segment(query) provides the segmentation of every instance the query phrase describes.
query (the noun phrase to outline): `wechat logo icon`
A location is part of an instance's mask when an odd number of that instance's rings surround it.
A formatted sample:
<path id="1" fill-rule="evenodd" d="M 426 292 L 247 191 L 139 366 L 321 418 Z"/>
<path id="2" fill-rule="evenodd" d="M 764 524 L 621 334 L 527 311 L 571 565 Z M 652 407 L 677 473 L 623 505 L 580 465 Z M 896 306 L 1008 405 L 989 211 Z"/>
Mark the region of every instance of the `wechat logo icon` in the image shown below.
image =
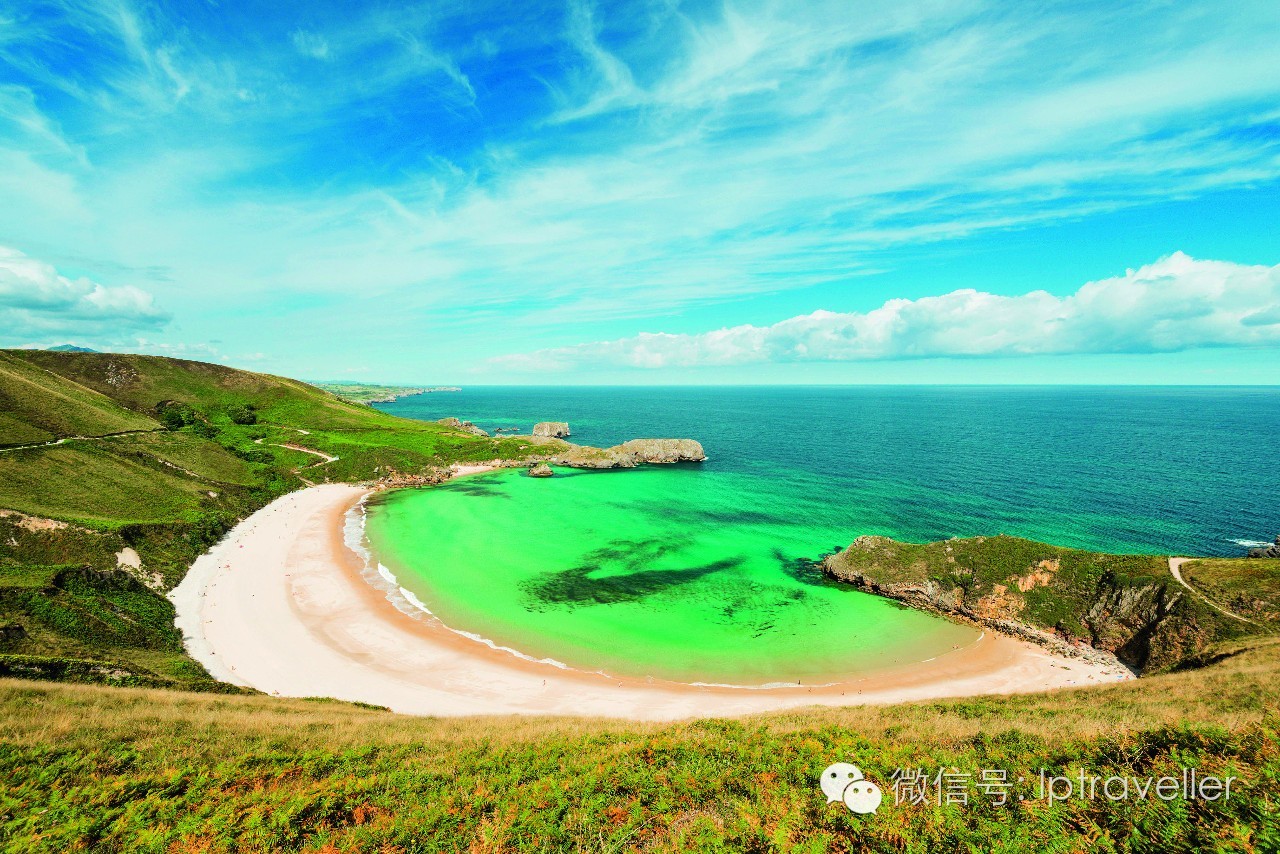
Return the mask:
<path id="1" fill-rule="evenodd" d="M 862 815 L 875 813 L 882 801 L 882 792 L 874 782 L 866 779 L 858 767 L 849 763 L 834 763 L 823 771 L 819 783 L 821 789 L 827 799 L 827 803 L 843 802 L 850 811 Z"/>

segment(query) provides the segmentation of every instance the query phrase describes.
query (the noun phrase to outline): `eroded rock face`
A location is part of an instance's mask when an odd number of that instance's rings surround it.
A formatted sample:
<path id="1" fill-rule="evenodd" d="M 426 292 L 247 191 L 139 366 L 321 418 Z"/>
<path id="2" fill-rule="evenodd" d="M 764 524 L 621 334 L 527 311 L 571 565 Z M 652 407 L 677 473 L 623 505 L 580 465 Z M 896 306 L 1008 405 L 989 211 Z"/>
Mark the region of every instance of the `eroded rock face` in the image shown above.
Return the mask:
<path id="1" fill-rule="evenodd" d="M 642 464 L 668 464 L 680 462 L 699 462 L 707 459 L 700 443 L 691 439 L 634 439 L 606 449 L 601 449 L 582 446 L 574 446 L 554 458 L 553 462 L 570 467 L 603 469 L 616 468 L 630 468 Z"/>
<path id="2" fill-rule="evenodd" d="M 1251 549 L 1247 555 L 1251 558 L 1280 558 L 1280 536 L 1277 536 L 1274 543 L 1270 546 L 1262 548 Z"/>
<path id="3" fill-rule="evenodd" d="M 1166 669 L 1199 655 L 1213 638 L 1213 627 L 1177 585 L 1156 573 L 1149 576 L 1087 570 L 1112 556 L 1060 549 L 1036 544 L 1004 538 L 976 538 L 915 545 L 898 543 L 886 537 L 863 536 L 846 549 L 826 556 L 821 564 L 824 574 L 868 592 L 895 599 L 920 609 L 946 615 L 1032 641 L 1072 656 L 1094 650 L 1112 655 L 1137 671 L 1150 672 Z M 975 561 L 975 548 L 989 542 L 993 548 Z M 963 548 L 967 556 L 957 562 L 955 556 Z"/>
<path id="4" fill-rule="evenodd" d="M 550 466 L 543 461 L 532 466 L 528 471 L 529 476 L 540 478 L 552 477 L 554 473 Z"/>
<path id="5" fill-rule="evenodd" d="M 540 437 L 563 438 L 571 435 L 569 424 L 566 422 L 538 422 L 533 429 L 533 435 Z"/>
<path id="6" fill-rule="evenodd" d="M 487 432 L 477 427 L 471 421 L 464 421 L 454 417 L 438 419 L 437 423 L 460 430 L 477 436 L 486 437 L 490 436 Z"/>

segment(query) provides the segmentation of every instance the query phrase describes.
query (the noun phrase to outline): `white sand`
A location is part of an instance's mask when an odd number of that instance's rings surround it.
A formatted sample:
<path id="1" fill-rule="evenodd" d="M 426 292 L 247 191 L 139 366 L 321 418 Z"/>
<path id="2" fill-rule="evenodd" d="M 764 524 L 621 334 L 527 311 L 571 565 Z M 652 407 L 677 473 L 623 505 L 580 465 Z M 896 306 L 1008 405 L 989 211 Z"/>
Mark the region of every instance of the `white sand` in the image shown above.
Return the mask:
<path id="1" fill-rule="evenodd" d="M 525 661 L 452 633 L 430 617 L 405 615 L 362 578 L 360 559 L 342 544 L 343 516 L 367 490 L 347 485 L 319 485 L 285 496 L 251 516 L 196 562 L 182 583 L 170 593 L 189 652 L 217 678 L 282 696 L 324 696 L 388 706 L 398 712 L 429 715 L 509 714 L 591 715 L 660 720 L 696 716 L 723 716 L 811 705 L 879 704 L 944 697 L 1035 691 L 1116 681 L 1128 677 L 1123 671 L 1053 655 L 1040 647 L 989 633 L 970 646 L 903 670 L 873 675 L 831 688 L 726 689 L 609 678 Z"/>

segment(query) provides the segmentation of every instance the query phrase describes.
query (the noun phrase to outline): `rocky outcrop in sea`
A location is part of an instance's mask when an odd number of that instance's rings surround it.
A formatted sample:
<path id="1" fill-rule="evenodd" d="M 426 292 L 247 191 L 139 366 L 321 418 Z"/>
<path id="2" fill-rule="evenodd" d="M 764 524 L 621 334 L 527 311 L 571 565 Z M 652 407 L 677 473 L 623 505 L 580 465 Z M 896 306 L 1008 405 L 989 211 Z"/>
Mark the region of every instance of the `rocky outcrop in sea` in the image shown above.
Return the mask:
<path id="1" fill-rule="evenodd" d="M 538 422 L 533 429 L 533 435 L 539 437 L 562 438 L 572 435 L 568 422 Z"/>
<path id="2" fill-rule="evenodd" d="M 569 449 L 554 456 L 551 462 L 570 467 L 596 469 L 629 468 L 642 464 L 669 464 L 681 462 L 700 462 L 706 460 L 706 456 L 700 443 L 691 439 L 634 439 L 609 448 L 602 449 L 585 446 L 569 445 Z"/>

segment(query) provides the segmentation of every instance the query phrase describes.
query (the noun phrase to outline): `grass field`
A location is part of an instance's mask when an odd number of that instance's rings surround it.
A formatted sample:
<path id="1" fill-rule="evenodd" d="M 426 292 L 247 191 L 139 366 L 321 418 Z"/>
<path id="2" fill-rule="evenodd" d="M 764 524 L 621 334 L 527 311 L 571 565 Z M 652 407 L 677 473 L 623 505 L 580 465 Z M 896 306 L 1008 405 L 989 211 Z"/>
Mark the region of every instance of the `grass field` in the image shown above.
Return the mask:
<path id="1" fill-rule="evenodd" d="M 713 720 L 665 725 L 537 718 L 414 719 L 334 702 L 225 697 L 14 681 L 0 682 L 0 770 L 8 784 L 1 796 L 0 842 L 6 850 L 310 851 L 1275 851 L 1280 844 L 1278 815 L 1280 647 L 1269 643 L 1203 670 L 1066 693 L 786 713 L 731 721 Z M 1051 803 L 1037 789 L 1038 775 L 1180 776 L 1183 766 L 1238 779 L 1228 801 L 1188 801 L 1073 799 Z M 836 760 L 854 762 L 887 793 L 878 814 L 864 817 L 827 803 L 816 787 L 818 772 Z M 897 768 L 943 772 L 964 784 L 966 803 L 938 803 L 930 789 L 925 804 L 896 804 L 891 778 Z M 977 787 L 985 770 L 1006 771 L 1008 804 Z"/>
<path id="2" fill-rule="evenodd" d="M 1186 581 L 1235 613 L 1274 628 L 1280 628 L 1280 561 L 1264 559 L 1200 559 L 1184 564 L 1181 571 Z"/>

